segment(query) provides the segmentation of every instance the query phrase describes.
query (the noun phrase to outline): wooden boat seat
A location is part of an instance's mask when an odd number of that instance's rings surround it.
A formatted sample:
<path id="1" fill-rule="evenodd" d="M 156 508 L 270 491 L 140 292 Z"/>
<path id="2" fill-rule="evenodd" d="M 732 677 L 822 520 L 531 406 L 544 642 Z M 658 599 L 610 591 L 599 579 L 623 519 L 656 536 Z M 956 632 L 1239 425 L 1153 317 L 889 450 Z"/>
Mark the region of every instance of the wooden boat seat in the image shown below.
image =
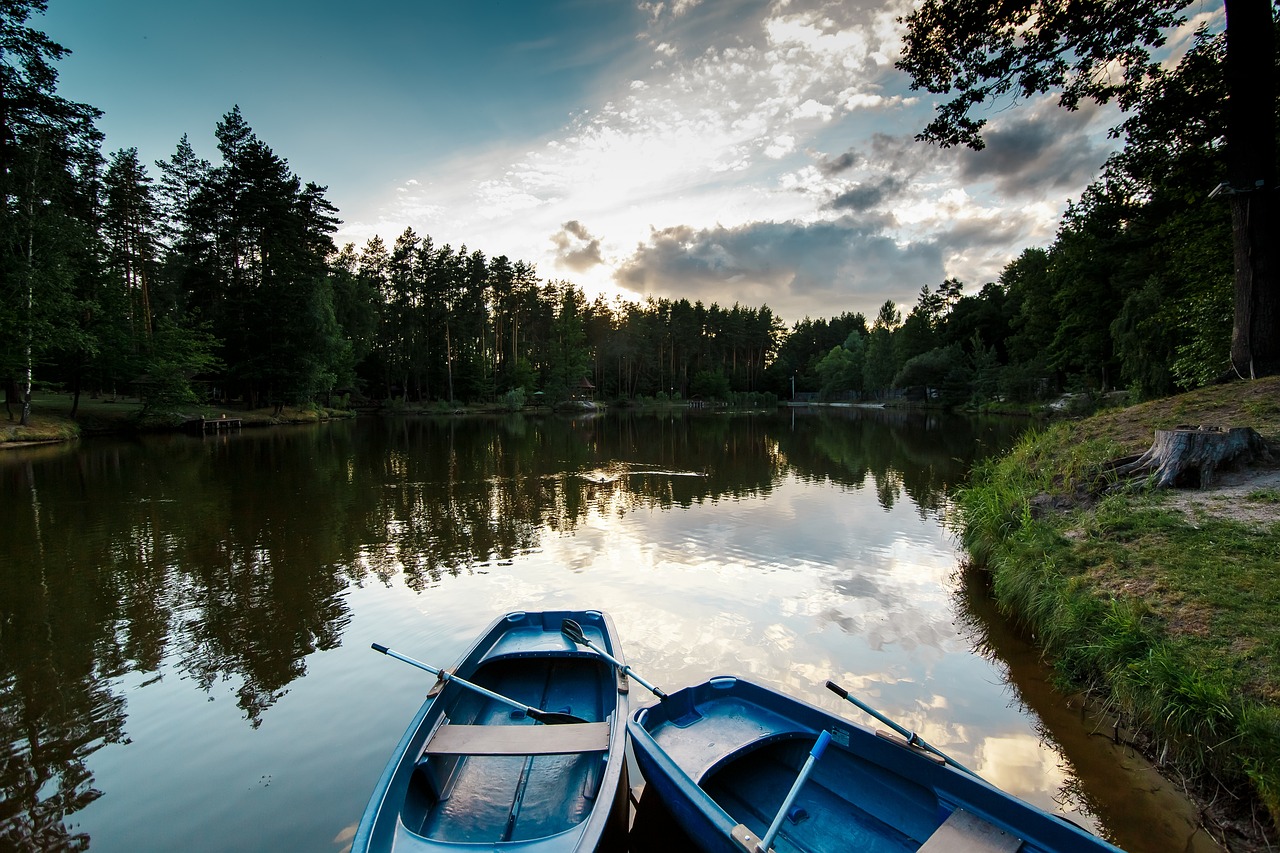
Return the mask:
<path id="1" fill-rule="evenodd" d="M 918 853 L 1015 853 L 1023 843 L 1021 839 L 960 808 L 956 808 L 942 825 L 937 828 L 919 849 Z"/>
<path id="2" fill-rule="evenodd" d="M 608 722 L 547 725 L 463 725 L 447 724 L 440 726 L 424 748 L 423 755 L 526 755 L 571 754 L 587 752 L 602 752 L 608 749 L 610 726 Z"/>

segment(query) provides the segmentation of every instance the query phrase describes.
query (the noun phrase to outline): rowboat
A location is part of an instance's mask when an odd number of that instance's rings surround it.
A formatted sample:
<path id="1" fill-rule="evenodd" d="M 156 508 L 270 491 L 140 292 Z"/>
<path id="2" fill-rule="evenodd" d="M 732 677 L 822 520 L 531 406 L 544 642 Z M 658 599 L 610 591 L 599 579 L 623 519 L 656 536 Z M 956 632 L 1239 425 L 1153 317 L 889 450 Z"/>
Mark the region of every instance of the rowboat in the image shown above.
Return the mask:
<path id="1" fill-rule="evenodd" d="M 593 644 L 619 658 L 622 654 L 611 618 L 599 611 L 514 612 L 494 620 L 452 670 L 442 671 L 375 644 L 374 648 L 438 675 L 438 680 L 398 744 L 373 793 L 357 829 L 351 849 L 355 853 L 394 851 L 516 850 L 526 853 L 594 850 L 602 837 L 625 831 L 627 800 L 625 744 L 628 701 L 626 676 L 593 650 L 582 650 L 560 631 L 569 618 Z"/>
<path id="2" fill-rule="evenodd" d="M 740 853 L 759 849 L 808 853 L 855 850 L 864 853 L 941 853 L 1085 853 L 1122 851 L 1072 823 L 1007 794 L 961 767 L 914 735 L 874 731 L 766 687 L 726 675 L 671 693 L 666 700 L 637 711 L 627 725 L 633 751 L 645 782 L 696 846 L 708 853 Z"/>

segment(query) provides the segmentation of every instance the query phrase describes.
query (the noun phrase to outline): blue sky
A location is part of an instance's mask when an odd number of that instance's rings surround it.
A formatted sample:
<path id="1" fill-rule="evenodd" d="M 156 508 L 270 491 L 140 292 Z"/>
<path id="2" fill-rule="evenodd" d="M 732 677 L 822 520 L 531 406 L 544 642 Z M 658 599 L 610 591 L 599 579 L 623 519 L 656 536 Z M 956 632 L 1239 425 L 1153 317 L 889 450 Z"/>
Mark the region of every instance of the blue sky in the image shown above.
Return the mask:
<path id="1" fill-rule="evenodd" d="M 390 244 L 406 227 L 445 243 L 534 263 L 541 278 L 572 281 L 588 292 L 769 306 L 787 322 L 860 310 L 872 318 L 885 298 L 909 309 L 921 287 L 955 275 L 974 293 L 1025 247 L 1049 244 L 1064 206 L 1094 177 L 1113 144 L 1105 135 L 1116 114 L 1093 107 L 1069 114 L 1050 101 L 998 105 L 991 113 L 986 151 L 946 150 L 912 141 L 931 114 L 932 102 L 895 69 L 908 2 L 792 0 L 564 0 L 519 2 L 375 0 L 362 4 L 273 0 L 50 0 L 48 13 L 31 23 L 74 52 L 60 64 L 60 94 L 102 108 L 107 151 L 136 146 L 144 163 L 169 157 L 184 132 L 200 155 L 216 161 L 213 126 L 233 106 L 302 179 L 326 185 L 344 223 L 335 239 L 361 246 L 376 233 Z"/>

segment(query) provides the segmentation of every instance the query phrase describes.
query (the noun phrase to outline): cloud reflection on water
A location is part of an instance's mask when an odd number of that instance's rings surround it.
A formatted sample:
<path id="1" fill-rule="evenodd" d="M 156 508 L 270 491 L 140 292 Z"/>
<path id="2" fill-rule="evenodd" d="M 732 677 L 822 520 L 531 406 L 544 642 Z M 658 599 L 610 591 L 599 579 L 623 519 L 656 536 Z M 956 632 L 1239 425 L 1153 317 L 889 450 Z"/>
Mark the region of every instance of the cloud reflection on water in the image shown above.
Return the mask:
<path id="1" fill-rule="evenodd" d="M 248 765 L 283 780 L 300 743 L 328 743 L 326 751 L 307 750 L 307 780 L 273 785 L 269 796 L 183 787 L 187 800 L 213 797 L 295 849 L 308 829 L 287 818 L 301 810 L 345 819 L 316 829 L 317 844 L 335 836 L 367 794 L 361 774 L 375 778 L 386 756 L 351 732 L 397 732 L 420 697 L 420 682 L 369 660 L 368 642 L 391 642 L 432 663 L 448 664 L 494 614 L 515 609 L 600 608 L 615 617 L 628 660 L 647 680 L 670 689 L 728 672 L 768 683 L 855 720 L 866 720 L 822 687 L 832 678 L 968 764 L 980 764 L 1014 792 L 1048 808 L 1068 788 L 1035 719 L 1007 688 L 1008 670 L 957 617 L 956 553 L 938 518 L 973 449 L 997 443 L 976 422 L 845 412 L 817 415 L 637 419 L 618 431 L 616 421 L 409 419 L 257 433 L 205 442 L 193 439 L 88 444 L 78 453 L 42 454 L 0 468 L 3 505 L 22 508 L 0 532 L 2 623 L 15 629 L 0 646 L 0 699 L 6 719 L 38 721 L 42 755 L 13 730 L 4 781 L 48 827 L 73 818 L 104 850 L 133 830 L 127 816 L 164 806 L 178 766 L 168 758 L 194 720 L 216 745 L 202 752 L 210 785 L 236 786 Z M 190 835 L 190 825 L 175 819 L 150 831 Z M 580 474 L 626 471 L 606 486 Z M 84 797 L 54 798 L 58 778 Z M 110 781 L 93 804 L 95 771 Z M 252 760 L 219 764 L 220 753 Z M 1088 800 L 1071 789 L 1067 806 Z"/>

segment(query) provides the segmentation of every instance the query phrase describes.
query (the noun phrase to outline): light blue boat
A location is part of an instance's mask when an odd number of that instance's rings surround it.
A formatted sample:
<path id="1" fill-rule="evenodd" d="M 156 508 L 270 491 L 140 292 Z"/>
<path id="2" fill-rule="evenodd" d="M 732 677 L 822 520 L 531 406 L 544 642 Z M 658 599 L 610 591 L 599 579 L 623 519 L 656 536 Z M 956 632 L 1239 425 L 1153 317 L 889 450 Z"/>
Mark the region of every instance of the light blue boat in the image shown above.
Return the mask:
<path id="1" fill-rule="evenodd" d="M 574 619 L 588 639 L 620 660 L 622 654 L 611 618 L 599 611 L 513 612 L 494 621 L 453 669 L 442 674 L 394 752 L 364 812 L 352 844 L 352 853 L 477 850 L 528 853 L 594 850 L 607 833 L 625 834 L 627 807 L 625 743 L 628 708 L 627 679 L 594 651 L 581 650 L 561 633 L 565 619 Z M 441 672 L 376 644 L 376 649 L 435 673 Z"/>
<path id="2" fill-rule="evenodd" d="M 706 853 L 742 853 L 756 850 L 773 825 L 788 794 L 794 796 L 779 822 L 770 848 L 781 853 L 1015 853 L 1122 853 L 1116 847 L 1073 824 L 1003 792 L 916 740 L 914 746 L 897 732 L 878 733 L 773 690 L 733 677 L 718 677 L 671 694 L 666 700 L 637 711 L 628 725 L 633 750 L 648 792 L 650 788 L 693 842 Z M 802 779 L 805 766 L 812 774 Z"/>

